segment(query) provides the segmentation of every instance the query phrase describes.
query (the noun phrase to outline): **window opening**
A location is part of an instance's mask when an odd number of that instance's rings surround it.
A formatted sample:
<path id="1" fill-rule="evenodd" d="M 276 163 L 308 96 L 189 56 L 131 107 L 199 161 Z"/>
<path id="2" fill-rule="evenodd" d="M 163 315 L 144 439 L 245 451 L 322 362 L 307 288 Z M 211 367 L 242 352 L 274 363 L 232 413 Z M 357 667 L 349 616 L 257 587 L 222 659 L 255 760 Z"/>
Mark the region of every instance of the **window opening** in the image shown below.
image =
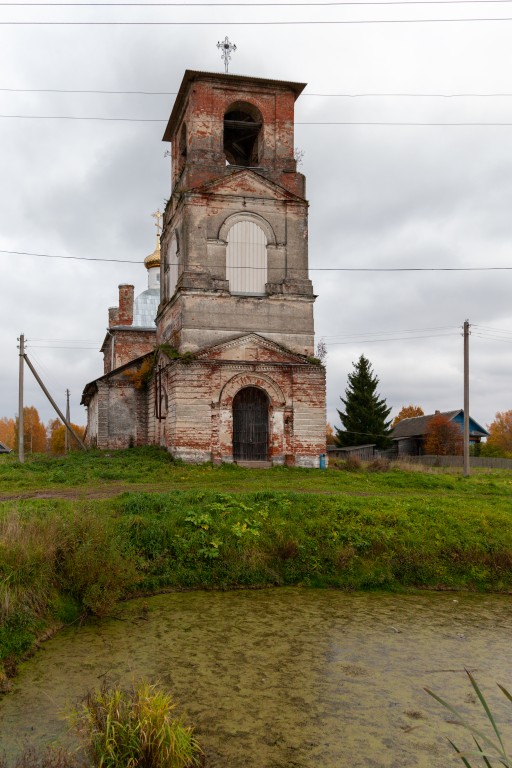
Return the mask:
<path id="1" fill-rule="evenodd" d="M 228 163 L 241 166 L 258 166 L 258 138 L 263 123 L 257 120 L 248 112 L 241 109 L 233 109 L 225 114 L 224 121 L 224 150 Z"/>

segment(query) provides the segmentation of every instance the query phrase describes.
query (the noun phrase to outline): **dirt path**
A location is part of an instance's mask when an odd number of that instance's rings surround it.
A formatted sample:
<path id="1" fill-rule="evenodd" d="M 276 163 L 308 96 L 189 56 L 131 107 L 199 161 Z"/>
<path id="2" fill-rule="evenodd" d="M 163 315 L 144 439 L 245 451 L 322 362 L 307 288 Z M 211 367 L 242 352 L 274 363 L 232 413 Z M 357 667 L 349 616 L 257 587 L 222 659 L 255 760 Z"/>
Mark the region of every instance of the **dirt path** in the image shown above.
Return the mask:
<path id="1" fill-rule="evenodd" d="M 87 486 L 62 489 L 33 490 L 10 493 L 0 492 L 0 502 L 13 501 L 28 499 L 68 499 L 73 500 L 110 498 L 128 492 L 158 493 L 176 490 L 176 488 L 168 485 L 163 486 L 153 485 L 149 486 L 143 485 L 134 485 L 126 484 L 124 485 L 113 485 L 105 487 L 93 487 Z"/>

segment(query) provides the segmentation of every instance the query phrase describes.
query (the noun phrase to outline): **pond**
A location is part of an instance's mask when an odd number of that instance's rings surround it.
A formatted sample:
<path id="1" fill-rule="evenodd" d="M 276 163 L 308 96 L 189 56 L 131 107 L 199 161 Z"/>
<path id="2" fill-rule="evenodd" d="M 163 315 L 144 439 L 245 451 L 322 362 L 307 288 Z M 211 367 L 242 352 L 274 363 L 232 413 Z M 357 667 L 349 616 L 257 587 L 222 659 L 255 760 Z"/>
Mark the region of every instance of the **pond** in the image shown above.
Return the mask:
<path id="1" fill-rule="evenodd" d="M 397 768 L 434 768 L 454 764 L 446 736 L 464 743 L 464 732 L 450 721 L 450 715 L 422 690 L 427 686 L 481 718 L 464 667 L 474 671 L 500 721 L 505 721 L 509 708 L 494 683 L 511 684 L 511 643 L 512 617 L 509 597 L 447 593 L 397 595 L 282 588 L 254 591 L 177 593 L 130 601 L 117 618 L 66 629 L 45 644 L 35 657 L 22 665 L 12 693 L 0 700 L 0 750 L 13 757 L 27 741 L 41 745 L 66 736 L 66 725 L 59 714 L 89 689 L 99 687 L 104 680 L 126 684 L 141 677 L 164 684 L 174 695 L 205 750 L 210 768 Z"/>

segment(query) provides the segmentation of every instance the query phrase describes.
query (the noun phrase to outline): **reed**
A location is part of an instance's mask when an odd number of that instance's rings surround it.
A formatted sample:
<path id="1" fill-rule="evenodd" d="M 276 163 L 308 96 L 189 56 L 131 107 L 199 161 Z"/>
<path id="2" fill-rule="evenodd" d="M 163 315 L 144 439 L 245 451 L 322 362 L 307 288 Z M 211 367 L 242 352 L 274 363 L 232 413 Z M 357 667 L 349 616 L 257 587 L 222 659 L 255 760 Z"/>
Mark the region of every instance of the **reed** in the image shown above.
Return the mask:
<path id="1" fill-rule="evenodd" d="M 461 750 L 451 739 L 449 742 L 466 768 L 478 765 L 470 760 L 478 759 L 478 764 L 490 768 L 494 765 L 502 766 L 502 768 L 512 768 L 512 761 L 505 745 L 504 738 L 486 699 L 472 674 L 466 669 L 468 677 L 481 705 L 487 722 L 490 727 L 491 733 L 490 737 L 480 726 L 474 726 L 460 710 L 426 687 L 425 691 L 456 717 L 457 724 L 461 726 L 470 733 L 476 748 Z M 497 684 L 508 701 L 512 703 L 512 695 L 504 686 Z"/>

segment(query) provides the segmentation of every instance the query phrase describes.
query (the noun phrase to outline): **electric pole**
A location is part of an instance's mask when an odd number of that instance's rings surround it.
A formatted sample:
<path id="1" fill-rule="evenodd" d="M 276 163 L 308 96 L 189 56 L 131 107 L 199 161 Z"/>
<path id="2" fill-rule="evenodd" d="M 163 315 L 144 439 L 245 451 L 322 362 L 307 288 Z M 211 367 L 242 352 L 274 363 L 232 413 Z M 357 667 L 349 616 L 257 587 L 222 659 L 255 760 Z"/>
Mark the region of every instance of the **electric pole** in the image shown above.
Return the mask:
<path id="1" fill-rule="evenodd" d="M 469 438 L 469 350 L 469 329 L 470 325 L 468 320 L 465 320 L 463 328 L 464 350 L 464 423 L 463 446 L 463 474 L 466 478 L 470 475 Z"/>
<path id="2" fill-rule="evenodd" d="M 66 419 L 69 425 L 70 421 L 70 401 L 69 403 L 70 394 L 69 389 L 66 389 Z M 64 434 L 65 442 L 65 446 L 64 446 L 66 455 L 69 451 L 69 446 L 68 431 L 66 428 Z"/>
<path id="3" fill-rule="evenodd" d="M 24 334 L 21 334 L 19 338 L 19 393 L 18 416 L 18 454 L 20 463 L 24 463 L 24 432 L 23 409 L 24 370 Z"/>

